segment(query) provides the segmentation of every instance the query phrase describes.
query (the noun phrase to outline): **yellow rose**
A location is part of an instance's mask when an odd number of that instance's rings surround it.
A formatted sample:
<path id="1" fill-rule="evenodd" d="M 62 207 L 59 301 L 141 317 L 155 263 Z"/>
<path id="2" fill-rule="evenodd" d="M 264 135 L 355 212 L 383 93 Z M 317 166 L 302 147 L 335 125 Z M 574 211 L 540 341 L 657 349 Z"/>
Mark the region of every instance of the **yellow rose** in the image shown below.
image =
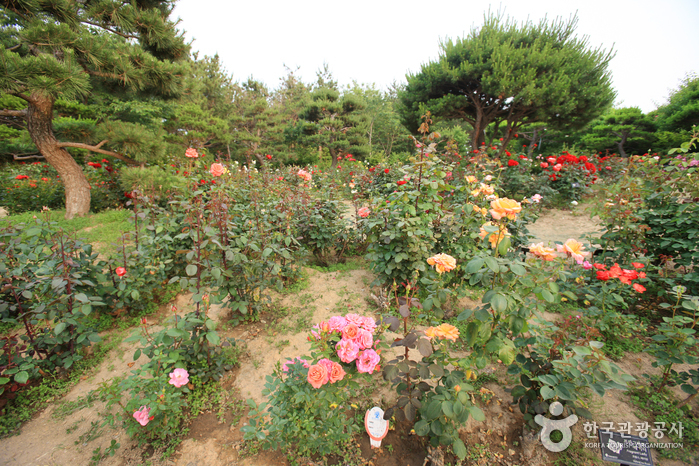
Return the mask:
<path id="1" fill-rule="evenodd" d="M 511 220 L 515 220 L 517 214 L 521 212 L 522 208 L 520 203 L 511 199 L 505 198 L 500 198 L 492 201 L 491 204 L 492 210 L 491 208 L 490 212 L 494 219 L 498 220 L 504 217 L 506 217 Z"/>

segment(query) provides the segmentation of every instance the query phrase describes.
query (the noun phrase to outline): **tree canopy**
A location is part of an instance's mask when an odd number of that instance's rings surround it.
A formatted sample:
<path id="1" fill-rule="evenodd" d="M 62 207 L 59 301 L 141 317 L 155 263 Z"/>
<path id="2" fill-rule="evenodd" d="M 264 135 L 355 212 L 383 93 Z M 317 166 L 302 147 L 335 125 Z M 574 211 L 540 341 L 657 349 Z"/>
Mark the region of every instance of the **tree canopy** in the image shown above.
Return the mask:
<path id="1" fill-rule="evenodd" d="M 699 76 L 690 73 L 683 81 L 679 88 L 671 94 L 666 104 L 658 108 L 657 113 L 658 126 L 661 130 L 666 131 L 678 132 L 691 130 L 693 125 L 699 125 Z"/>
<path id="2" fill-rule="evenodd" d="M 151 0 L 127 3 L 113 0 L 82 2 L 71 0 L 32 0 L 16 1 L 2 0 L 0 4 L 0 17 L 4 26 L 0 30 L 0 92 L 22 99 L 24 108 L 0 108 L 0 117 L 3 123 L 25 128 L 39 152 L 58 172 L 66 190 L 66 218 L 87 214 L 90 203 L 90 187 L 81 169 L 66 148 L 81 149 L 113 156 L 134 163 L 133 153 L 145 156 L 152 152 L 153 144 L 163 137 L 134 121 L 110 122 L 83 140 L 59 140 L 53 126 L 57 101 L 78 102 L 88 98 L 96 88 L 115 93 L 133 92 L 142 98 L 149 95 L 175 96 L 179 91 L 184 68 L 179 61 L 187 58 L 189 48 L 168 17 L 174 5 L 171 0 Z M 142 143 L 148 148 L 142 151 L 135 150 Z"/>
<path id="3" fill-rule="evenodd" d="M 504 138 L 503 149 L 521 125 L 545 121 L 550 127 L 569 128 L 581 127 L 602 113 L 614 101 L 615 93 L 611 87 L 608 64 L 613 54 L 600 49 L 589 49 L 586 38 L 580 39 L 574 35 L 578 19 L 548 21 L 544 20 L 537 24 L 528 21 L 519 25 L 513 20 L 490 14 L 481 29 L 472 29 L 466 38 L 442 42 L 439 60 L 422 65 L 421 72 L 407 75 L 408 84 L 400 94 L 401 104 L 401 119 L 409 130 L 417 132 L 421 116 L 428 109 L 436 118 L 465 120 L 472 127 L 471 142 L 475 148 L 498 137 Z"/>
<path id="4" fill-rule="evenodd" d="M 619 155 L 623 157 L 627 157 L 627 151 L 638 154 L 648 151 L 653 142 L 653 134 L 656 129 L 653 119 L 647 115 L 644 115 L 638 107 L 628 107 L 626 108 L 612 109 L 592 122 L 588 131 L 580 140 L 583 145 L 595 151 L 612 150 L 618 151 Z"/>

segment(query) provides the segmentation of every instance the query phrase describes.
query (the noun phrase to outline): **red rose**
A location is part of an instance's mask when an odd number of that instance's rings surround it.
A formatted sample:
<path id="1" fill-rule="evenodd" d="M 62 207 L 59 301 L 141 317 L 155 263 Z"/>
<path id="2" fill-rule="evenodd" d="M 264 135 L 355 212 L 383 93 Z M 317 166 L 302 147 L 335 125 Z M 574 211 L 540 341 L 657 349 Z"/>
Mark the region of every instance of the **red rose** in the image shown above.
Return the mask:
<path id="1" fill-rule="evenodd" d="M 383 171 L 385 172 L 383 173 L 388 174 L 390 170 L 388 168 Z"/>
<path id="2" fill-rule="evenodd" d="M 513 167 L 519 165 L 519 162 L 517 160 L 511 159 L 508 162 L 508 166 Z"/>
<path id="3" fill-rule="evenodd" d="M 605 281 L 609 280 L 610 276 L 610 273 L 607 271 L 602 270 L 598 270 L 596 273 L 597 277 L 598 280 Z"/>
<path id="4" fill-rule="evenodd" d="M 401 186 L 407 183 L 405 180 L 401 180 L 396 183 L 400 186 Z"/>
<path id="5" fill-rule="evenodd" d="M 126 269 L 123 267 L 117 267 L 115 271 L 116 273 L 119 277 L 123 277 L 126 273 Z"/>

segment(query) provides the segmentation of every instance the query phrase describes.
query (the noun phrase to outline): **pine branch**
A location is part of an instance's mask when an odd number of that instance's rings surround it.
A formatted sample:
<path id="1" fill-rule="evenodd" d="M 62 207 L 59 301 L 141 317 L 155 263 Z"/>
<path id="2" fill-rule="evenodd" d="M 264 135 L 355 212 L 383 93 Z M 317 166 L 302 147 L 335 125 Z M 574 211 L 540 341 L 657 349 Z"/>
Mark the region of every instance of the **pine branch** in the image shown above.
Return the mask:
<path id="1" fill-rule="evenodd" d="M 16 154 L 12 153 L 11 155 L 13 156 L 13 160 L 18 161 L 30 159 L 44 159 L 44 156 L 40 154 Z"/>
<path id="2" fill-rule="evenodd" d="M 119 153 L 102 149 L 100 148 L 108 141 L 103 139 L 97 146 L 83 143 L 67 142 L 62 142 L 58 143 L 58 147 L 70 147 L 84 149 L 89 151 L 112 156 L 132 165 L 139 165 L 139 162 Z"/>
<path id="3" fill-rule="evenodd" d="M 127 39 L 139 39 L 139 36 L 135 35 L 127 34 L 120 32 L 109 27 L 101 24 L 85 20 L 83 20 L 82 23 L 91 25 L 99 28 Z"/>
<path id="4" fill-rule="evenodd" d="M 20 110 L 16 110 L 0 109 L 0 117 L 11 117 L 26 118 L 27 114 L 27 109 Z"/>

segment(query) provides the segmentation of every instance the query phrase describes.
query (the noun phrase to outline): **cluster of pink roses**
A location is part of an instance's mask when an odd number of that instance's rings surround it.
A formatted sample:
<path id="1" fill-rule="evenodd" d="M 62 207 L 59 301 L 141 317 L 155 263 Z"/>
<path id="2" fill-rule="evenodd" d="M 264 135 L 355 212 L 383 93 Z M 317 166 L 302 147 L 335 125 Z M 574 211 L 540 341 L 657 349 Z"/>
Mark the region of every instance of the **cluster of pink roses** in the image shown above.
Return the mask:
<path id="1" fill-rule="evenodd" d="M 324 335 L 338 334 L 342 337 L 335 346 L 339 359 L 343 362 L 349 364 L 354 362 L 359 372 L 371 374 L 375 371 L 381 369 L 378 365 L 380 358 L 379 354 L 374 350 L 374 333 L 377 327 L 375 320 L 371 317 L 361 316 L 357 314 L 350 313 L 345 316 L 333 316 L 327 321 L 316 325 L 311 333 L 315 339 L 320 339 Z M 343 369 L 340 365 L 328 360 L 331 366 L 321 360 L 318 364 L 324 363 L 329 372 L 328 376 L 331 383 L 333 378 L 332 372 L 333 368 L 339 374 L 338 368 Z M 314 365 L 309 370 L 309 381 L 315 388 L 318 378 L 318 374 L 311 375 L 314 370 Z M 344 376 L 344 370 L 341 375 Z"/>

